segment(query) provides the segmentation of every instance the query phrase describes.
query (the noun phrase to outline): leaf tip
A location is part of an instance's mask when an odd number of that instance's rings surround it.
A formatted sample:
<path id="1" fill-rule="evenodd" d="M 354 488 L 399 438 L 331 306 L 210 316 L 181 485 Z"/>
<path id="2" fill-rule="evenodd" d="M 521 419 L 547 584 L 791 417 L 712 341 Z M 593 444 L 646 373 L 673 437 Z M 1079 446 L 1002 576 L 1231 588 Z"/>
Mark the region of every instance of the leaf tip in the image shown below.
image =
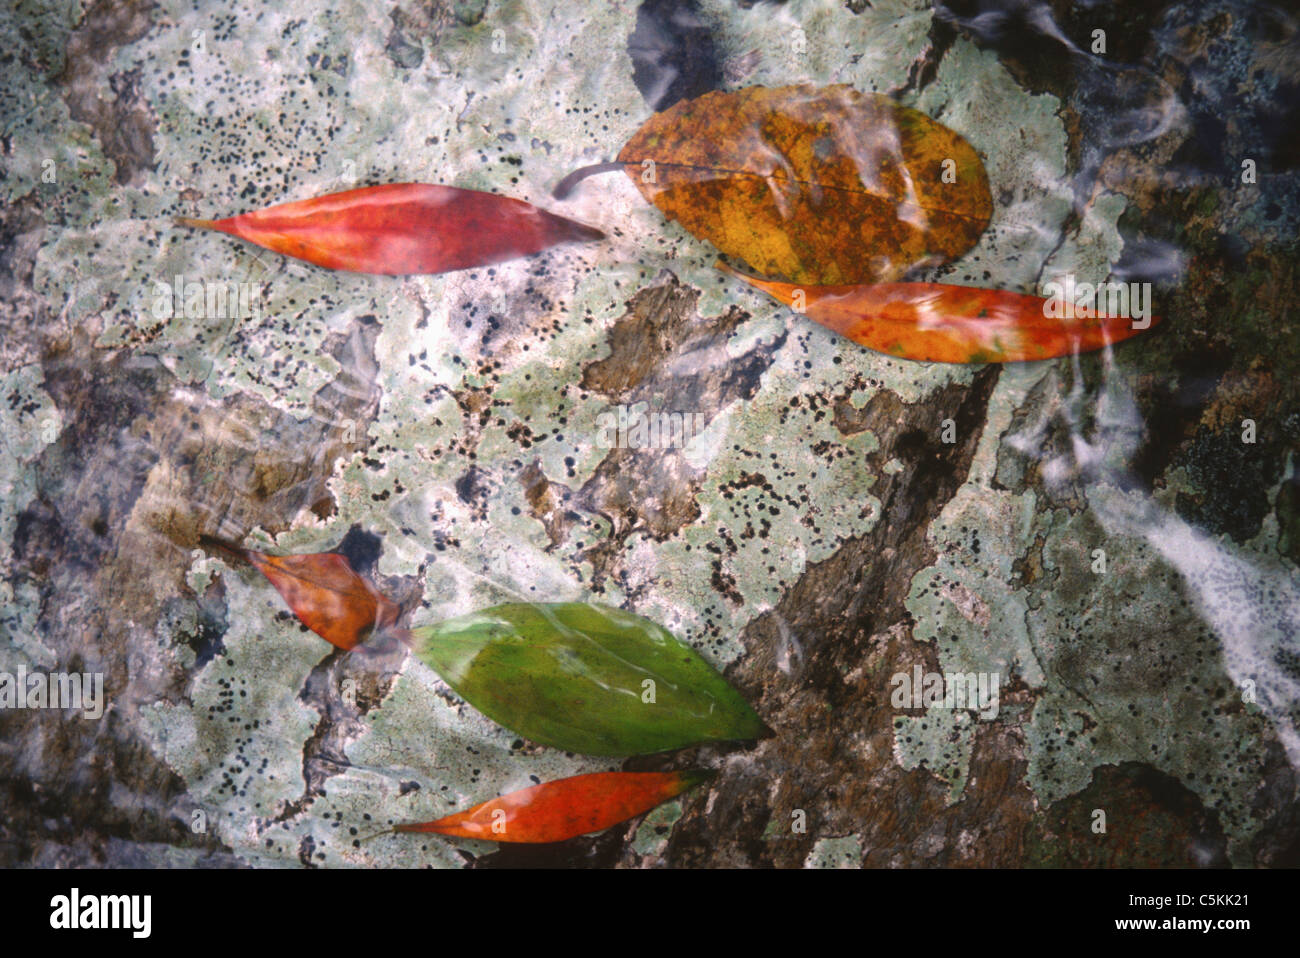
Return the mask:
<path id="1" fill-rule="evenodd" d="M 718 778 L 718 773 L 710 769 L 695 768 L 685 770 L 680 773 L 681 791 L 684 792 L 700 785 L 714 781 Z"/>
<path id="2" fill-rule="evenodd" d="M 607 237 L 603 231 L 597 228 L 555 213 L 543 210 L 544 218 L 552 225 L 554 235 L 553 242 L 590 242 L 603 240 Z"/>
<path id="3" fill-rule="evenodd" d="M 394 834 L 399 831 L 408 830 L 413 830 L 409 828 L 404 828 L 400 825 L 396 825 L 388 829 L 377 831 L 359 839 L 359 844 L 364 844 L 376 838 L 386 835 Z"/>
<path id="4" fill-rule="evenodd" d="M 205 549 L 215 552 L 225 557 L 231 557 L 244 562 L 252 562 L 249 552 L 235 543 L 209 534 L 199 534 L 198 544 Z"/>
<path id="5" fill-rule="evenodd" d="M 749 285 L 755 285 L 755 278 L 749 276 L 732 266 L 724 260 L 720 258 L 713 263 L 714 268 Z"/>
<path id="6" fill-rule="evenodd" d="M 574 221 L 570 221 L 573 226 L 574 239 L 580 241 L 600 241 L 607 238 L 607 234 L 598 228 Z"/>

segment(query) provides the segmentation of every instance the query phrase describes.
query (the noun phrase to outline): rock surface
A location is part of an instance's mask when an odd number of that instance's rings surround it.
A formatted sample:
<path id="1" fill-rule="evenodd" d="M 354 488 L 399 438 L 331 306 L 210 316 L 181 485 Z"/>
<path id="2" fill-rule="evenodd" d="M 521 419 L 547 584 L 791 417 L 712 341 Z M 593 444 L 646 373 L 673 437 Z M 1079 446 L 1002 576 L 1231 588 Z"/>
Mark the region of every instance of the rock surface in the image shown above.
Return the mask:
<path id="1" fill-rule="evenodd" d="M 1300 179 L 1295 163 L 1296 21 L 1226 0 L 1154 6 L 966 3 L 691 3 L 693 49 L 715 51 L 723 86 L 844 83 L 894 96 L 963 134 L 985 159 L 995 203 L 992 225 L 971 253 L 929 277 L 1034 292 L 1056 275 L 1153 283 L 1162 327 L 1107 354 L 1009 367 L 918 365 L 861 350 L 711 269 L 715 252 L 658 215 L 621 174 L 589 179 L 562 205 L 548 192 L 571 169 L 610 158 L 651 112 L 634 81 L 635 6 L 510 0 L 469 3 L 195 4 L 104 1 L 6 7 L 0 182 L 0 439 L 0 670 L 102 672 L 107 709 L 98 721 L 61 711 L 0 711 L 0 864 L 130 865 L 1111 866 L 1300 865 L 1295 769 L 1300 766 L 1300 337 L 1294 314 Z M 541 749 L 490 723 L 393 644 L 337 653 L 300 626 L 261 579 L 196 547 L 203 532 L 271 551 L 344 551 L 420 624 L 508 600 L 598 600 L 660 620 L 723 670 L 777 734 L 753 745 L 610 762 Z M 406 279 L 330 273 L 225 238 L 172 228 L 171 215 L 223 215 L 354 186 L 411 179 L 502 192 L 601 227 L 612 239 L 474 271 Z M 679 768 L 694 761 L 720 771 L 713 783 L 607 833 L 538 849 L 405 835 L 359 840 L 393 822 L 424 820 L 539 781 L 598 770 Z M 952 708 L 896 699 L 899 680 L 917 670 L 999 677 L 995 709 Z M 157 307 L 174 279 L 244 286 L 250 309 L 236 316 Z M 649 448 L 615 429 L 619 412 L 682 415 L 690 436 Z"/>

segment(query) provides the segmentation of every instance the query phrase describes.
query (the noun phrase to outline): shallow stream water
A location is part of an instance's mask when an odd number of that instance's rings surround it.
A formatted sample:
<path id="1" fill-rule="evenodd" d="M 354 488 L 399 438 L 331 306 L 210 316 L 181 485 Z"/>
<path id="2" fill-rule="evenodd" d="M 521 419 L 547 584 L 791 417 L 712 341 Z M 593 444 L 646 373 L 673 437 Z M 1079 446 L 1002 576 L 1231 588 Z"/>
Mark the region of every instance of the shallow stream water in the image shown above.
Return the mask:
<path id="1" fill-rule="evenodd" d="M 16 4 L 0 12 L 5 47 L 0 114 L 0 672 L 100 675 L 103 710 L 0 710 L 0 863 L 11 865 L 598 866 L 1274 866 L 1300 863 L 1296 770 L 1300 765 L 1300 337 L 1294 307 L 1300 210 L 1297 19 L 1268 4 L 1036 2 L 637 2 L 199 3 Z M 585 178 L 560 200 L 551 191 L 576 168 L 610 161 L 655 111 L 710 89 L 846 84 L 918 110 L 964 137 L 983 160 L 993 204 L 989 228 L 953 263 L 913 263 L 905 278 L 1042 295 L 1054 279 L 1138 284 L 1161 322 L 1142 335 L 1097 352 L 1028 364 L 924 364 L 863 349 L 713 268 L 719 251 L 662 215 L 621 171 Z M 342 552 L 419 626 L 507 601 L 599 601 L 660 621 L 723 672 L 776 734 L 759 741 L 619 761 L 534 745 L 483 717 L 392 639 L 339 652 L 302 627 L 259 574 L 199 545 L 205 534 L 271 553 Z M 510 195 L 603 230 L 607 239 L 442 275 L 395 277 L 328 271 L 225 236 L 175 227 L 173 216 L 220 217 L 355 187 L 398 182 L 438 183 Z M 717 770 L 714 782 L 596 836 L 535 848 L 377 832 L 565 775 L 694 766 Z M 978 709 L 898 699 L 899 675 L 984 676 L 998 692 Z M 156 309 L 159 286 L 227 286 L 247 310 Z M 632 441 L 608 424 L 639 415 L 682 416 L 683 441 Z M 1094 827 L 1098 807 L 1117 824 L 1103 840 Z"/>

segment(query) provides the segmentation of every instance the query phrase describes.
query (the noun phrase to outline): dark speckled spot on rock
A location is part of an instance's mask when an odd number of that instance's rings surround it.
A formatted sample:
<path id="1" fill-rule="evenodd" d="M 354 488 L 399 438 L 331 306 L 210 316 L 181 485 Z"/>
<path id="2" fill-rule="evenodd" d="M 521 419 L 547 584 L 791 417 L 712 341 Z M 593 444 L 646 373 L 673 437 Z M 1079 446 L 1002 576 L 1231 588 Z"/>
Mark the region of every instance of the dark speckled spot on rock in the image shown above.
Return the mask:
<path id="1" fill-rule="evenodd" d="M 643 0 L 637 11 L 636 25 L 628 39 L 628 52 L 633 64 L 633 80 L 652 110 L 663 111 L 680 100 L 693 98 L 720 87 L 721 73 L 714 41 L 709 28 L 700 17 L 699 9 L 694 0 Z"/>
<path id="2" fill-rule="evenodd" d="M 372 532 L 364 530 L 357 526 L 352 526 L 336 550 L 347 558 L 352 568 L 359 574 L 366 576 L 372 575 L 383 549 L 383 543 L 380 537 Z"/>
<path id="3" fill-rule="evenodd" d="M 1187 446 L 1185 455 L 1180 458 L 1197 490 L 1193 493 L 1180 493 L 1176 500 L 1177 511 L 1184 518 L 1216 534 L 1226 533 L 1239 543 L 1259 533 L 1264 516 L 1272 509 L 1268 494 L 1281 476 L 1283 451 L 1278 441 L 1265 438 L 1266 434 L 1257 435 L 1254 444 L 1243 441 L 1243 427 L 1239 423 L 1216 431 L 1201 428 Z"/>
<path id="4" fill-rule="evenodd" d="M 457 0 L 453 5 L 455 17 L 462 25 L 473 26 L 483 21 L 488 5 L 488 0 Z"/>
<path id="5" fill-rule="evenodd" d="M 388 36 L 385 47 L 385 51 L 395 66 L 405 69 L 414 69 L 420 65 L 424 57 L 423 47 L 419 43 L 414 42 L 405 35 L 395 22 L 393 27 Z"/>

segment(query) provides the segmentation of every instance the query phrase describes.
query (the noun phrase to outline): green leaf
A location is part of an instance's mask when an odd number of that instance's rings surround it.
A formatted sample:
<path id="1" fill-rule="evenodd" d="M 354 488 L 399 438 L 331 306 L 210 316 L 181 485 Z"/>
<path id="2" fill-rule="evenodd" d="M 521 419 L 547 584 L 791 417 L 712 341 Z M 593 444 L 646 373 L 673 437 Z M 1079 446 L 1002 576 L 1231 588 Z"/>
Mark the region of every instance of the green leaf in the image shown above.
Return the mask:
<path id="1" fill-rule="evenodd" d="M 498 723 L 538 743 L 585 754 L 620 755 L 652 753 L 710 741 L 752 739 L 768 733 L 767 728 L 740 695 L 703 658 L 661 626 L 641 616 L 605 606 L 583 603 L 532 604 L 520 603 L 497 606 L 415 631 L 414 653 L 471 704 Z"/>

